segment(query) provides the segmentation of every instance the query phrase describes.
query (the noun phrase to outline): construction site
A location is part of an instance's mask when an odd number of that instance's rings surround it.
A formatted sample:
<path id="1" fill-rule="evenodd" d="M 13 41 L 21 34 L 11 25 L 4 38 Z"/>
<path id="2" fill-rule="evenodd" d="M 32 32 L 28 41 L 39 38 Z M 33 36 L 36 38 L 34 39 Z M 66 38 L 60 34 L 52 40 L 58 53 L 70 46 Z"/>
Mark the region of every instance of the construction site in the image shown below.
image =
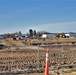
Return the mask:
<path id="1" fill-rule="evenodd" d="M 45 71 L 46 57 L 46 51 L 47 47 L 49 51 L 49 55 L 48 59 L 49 65 L 48 64 L 49 70 L 49 75 L 76 75 L 76 47 L 76 38 L 54 38 L 38 39 L 29 39 L 17 40 L 13 40 L 12 38 L 9 38 L 5 39 L 0 39 L 0 75 L 44 75 Z"/>

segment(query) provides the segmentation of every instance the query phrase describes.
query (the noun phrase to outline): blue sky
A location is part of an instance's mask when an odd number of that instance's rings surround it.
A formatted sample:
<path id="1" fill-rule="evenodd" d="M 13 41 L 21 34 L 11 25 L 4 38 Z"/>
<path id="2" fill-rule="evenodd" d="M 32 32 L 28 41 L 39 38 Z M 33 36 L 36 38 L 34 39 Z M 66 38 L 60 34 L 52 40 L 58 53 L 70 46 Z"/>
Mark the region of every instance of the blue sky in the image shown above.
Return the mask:
<path id="1" fill-rule="evenodd" d="M 31 27 L 34 30 L 40 31 L 43 30 L 51 32 L 76 32 L 76 1 L 65 1 L 67 0 L 63 1 L 64 0 L 60 1 L 54 1 L 56 0 L 52 1 L 53 0 L 49 1 L 51 0 L 46 1 L 46 0 L 45 1 L 41 0 L 42 1 L 38 0 L 40 1 L 36 0 L 37 1 L 33 0 L 28 0 L 30 1 L 24 0 L 26 1 L 22 0 L 23 1 L 19 0 L 20 1 L 16 0 L 17 1 L 13 0 L 4 0 L 2 1 L 0 0 L 0 34 L 3 33 L 10 33 L 18 31 L 22 31 L 20 32 L 24 33 L 28 32 Z"/>

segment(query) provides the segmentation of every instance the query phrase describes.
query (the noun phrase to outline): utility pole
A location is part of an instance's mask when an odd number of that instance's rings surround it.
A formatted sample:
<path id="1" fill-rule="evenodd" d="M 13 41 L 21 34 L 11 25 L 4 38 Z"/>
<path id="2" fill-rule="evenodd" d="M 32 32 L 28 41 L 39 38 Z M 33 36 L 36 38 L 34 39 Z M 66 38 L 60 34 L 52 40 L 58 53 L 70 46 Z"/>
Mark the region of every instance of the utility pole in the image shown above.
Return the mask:
<path id="1" fill-rule="evenodd" d="M 37 53 L 38 51 L 37 56 L 37 70 L 39 71 L 40 70 L 39 65 L 39 44 L 38 46 Z"/>

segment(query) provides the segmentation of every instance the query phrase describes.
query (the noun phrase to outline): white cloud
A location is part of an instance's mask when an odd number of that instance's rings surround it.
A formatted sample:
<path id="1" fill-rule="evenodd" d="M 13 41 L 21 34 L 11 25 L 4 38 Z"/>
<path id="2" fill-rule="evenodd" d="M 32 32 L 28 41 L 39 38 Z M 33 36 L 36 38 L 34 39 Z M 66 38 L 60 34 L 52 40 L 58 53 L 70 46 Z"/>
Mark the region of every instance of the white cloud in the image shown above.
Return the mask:
<path id="1" fill-rule="evenodd" d="M 23 26 L 16 28 L 15 29 L 19 31 L 20 30 L 24 33 L 28 32 L 30 28 L 31 29 L 38 31 L 42 31 L 42 30 L 50 32 L 76 32 L 76 22 L 63 22 L 61 23 L 55 23 L 45 24 L 31 25 L 27 25 L 23 24 Z M 24 25 L 25 25 L 25 26 L 24 27 Z"/>
<path id="2" fill-rule="evenodd" d="M 61 23 L 54 23 L 46 24 L 32 25 L 26 25 L 25 23 L 21 24 L 17 24 L 20 26 L 15 25 L 14 27 L 12 24 L 12 27 L 6 28 L 1 29 L 0 32 L 1 33 L 10 33 L 18 31 L 22 31 L 20 32 L 25 33 L 29 31 L 29 29 L 32 29 L 38 31 L 45 30 L 43 31 L 54 32 L 76 32 L 76 22 L 63 22 Z"/>
<path id="3" fill-rule="evenodd" d="M 51 32 L 72 32 L 72 31 L 76 32 L 76 22 L 64 22 L 60 23 L 55 23 L 45 24 L 41 24 L 33 27 L 36 28 L 38 30 L 43 30 Z"/>

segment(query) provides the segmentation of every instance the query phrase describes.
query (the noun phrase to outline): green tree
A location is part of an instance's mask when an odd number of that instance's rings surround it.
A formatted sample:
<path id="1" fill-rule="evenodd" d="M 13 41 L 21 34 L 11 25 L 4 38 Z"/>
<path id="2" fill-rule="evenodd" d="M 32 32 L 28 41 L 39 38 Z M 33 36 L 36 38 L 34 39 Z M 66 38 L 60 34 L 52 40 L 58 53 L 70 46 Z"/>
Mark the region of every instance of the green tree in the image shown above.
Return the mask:
<path id="1" fill-rule="evenodd" d="M 19 33 L 19 35 L 23 34 L 20 32 L 22 31 L 17 32 Z"/>
<path id="2" fill-rule="evenodd" d="M 33 31 L 34 30 L 30 29 L 29 30 L 30 37 L 33 37 Z"/>
<path id="3" fill-rule="evenodd" d="M 35 29 L 33 33 L 34 35 L 35 37 L 36 35 L 36 31 Z"/>

